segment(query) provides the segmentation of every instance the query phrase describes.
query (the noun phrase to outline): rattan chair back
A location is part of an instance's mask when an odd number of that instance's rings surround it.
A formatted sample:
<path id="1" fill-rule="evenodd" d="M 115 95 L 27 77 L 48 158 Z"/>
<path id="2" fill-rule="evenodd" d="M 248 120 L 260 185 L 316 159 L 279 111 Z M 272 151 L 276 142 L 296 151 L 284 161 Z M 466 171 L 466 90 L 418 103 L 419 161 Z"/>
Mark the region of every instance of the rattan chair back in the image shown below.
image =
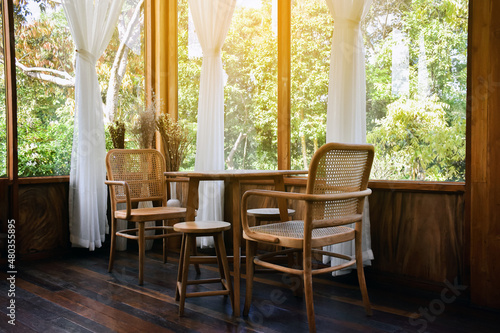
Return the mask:
<path id="1" fill-rule="evenodd" d="M 148 201 L 155 201 L 159 200 L 166 204 L 166 185 L 165 178 L 163 173 L 165 169 L 165 160 L 161 153 L 154 149 L 114 149 L 109 151 L 106 161 L 108 174 L 108 180 L 117 181 L 126 181 L 129 186 L 129 193 L 131 202 Z M 125 187 L 111 187 L 110 191 L 112 202 L 117 203 L 126 202 Z"/>
<path id="2" fill-rule="evenodd" d="M 374 154 L 373 146 L 369 145 L 346 145 L 339 143 L 330 143 L 323 146 L 316 152 L 310 164 L 309 174 L 306 193 L 311 194 L 334 194 L 367 190 L 368 181 Z M 326 201 L 316 201 L 308 208 L 312 210 L 312 214 L 305 214 L 312 217 L 313 229 L 315 222 L 321 221 L 320 227 L 331 226 L 335 226 L 340 218 L 362 212 L 365 197 L 359 198 L 349 198 L 344 200 Z M 330 225 L 326 221 L 331 221 Z"/>

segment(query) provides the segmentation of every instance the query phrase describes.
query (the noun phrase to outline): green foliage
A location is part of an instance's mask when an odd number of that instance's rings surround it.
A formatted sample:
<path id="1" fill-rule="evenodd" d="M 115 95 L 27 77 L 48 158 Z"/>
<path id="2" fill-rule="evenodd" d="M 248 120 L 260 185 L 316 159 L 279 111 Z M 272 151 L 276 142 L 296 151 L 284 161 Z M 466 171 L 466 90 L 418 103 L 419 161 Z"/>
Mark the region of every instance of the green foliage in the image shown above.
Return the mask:
<path id="1" fill-rule="evenodd" d="M 321 0 L 310 0 L 306 1 L 294 1 L 292 8 L 291 35 L 291 161 L 292 169 L 301 169 L 308 168 L 310 159 L 318 147 L 326 142 L 326 119 L 330 64 L 331 45 L 333 36 L 333 20 L 325 1 Z"/>
<path id="2" fill-rule="evenodd" d="M 465 122 L 459 122 L 449 127 L 446 120 L 446 115 L 449 105 L 438 101 L 438 97 L 434 96 L 425 100 L 413 100 L 402 98 L 387 106 L 387 116 L 377 122 L 378 126 L 367 135 L 367 141 L 374 144 L 377 148 L 372 177 L 379 179 L 385 179 L 389 178 L 419 180 L 433 180 L 437 181 L 450 180 L 460 180 L 463 176 L 463 166 L 465 146 Z"/>
<path id="3" fill-rule="evenodd" d="M 223 47 L 223 62 L 228 78 L 225 90 L 225 155 L 228 156 L 240 134 L 246 134 L 244 141 L 237 149 L 232 162 L 237 169 L 245 168 L 249 169 L 276 168 L 277 162 L 277 135 L 276 131 L 277 115 L 277 46 L 277 38 L 272 29 L 271 10 L 271 4 L 267 0 L 261 8 L 255 9 L 238 7 L 234 13 L 231 27 Z"/>
<path id="4" fill-rule="evenodd" d="M 31 104 L 32 108 L 22 108 L 18 109 L 18 165 L 20 176 L 44 176 L 65 175 L 69 174 L 70 168 L 70 160 L 72 144 L 73 117 L 71 113 L 73 105 L 65 103 L 67 101 L 54 99 L 51 102 L 52 108 L 48 107 L 49 105 L 47 101 L 40 101 L 40 103 L 46 107 L 40 112 L 41 116 L 37 117 L 31 115 L 38 113 L 32 110 L 38 106 L 37 99 Z M 41 90 L 31 96 L 43 97 L 43 91 Z M 18 98 L 24 99 L 24 97 L 18 95 Z"/>

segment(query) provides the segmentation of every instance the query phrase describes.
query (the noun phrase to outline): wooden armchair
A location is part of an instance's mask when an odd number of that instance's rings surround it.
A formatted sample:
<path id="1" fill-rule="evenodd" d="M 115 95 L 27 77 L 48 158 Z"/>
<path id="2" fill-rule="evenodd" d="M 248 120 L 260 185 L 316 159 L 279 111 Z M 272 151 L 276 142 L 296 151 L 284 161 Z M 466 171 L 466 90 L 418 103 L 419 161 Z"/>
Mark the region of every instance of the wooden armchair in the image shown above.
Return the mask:
<path id="1" fill-rule="evenodd" d="M 315 153 L 310 164 L 306 190 L 306 194 L 263 190 L 249 190 L 243 195 L 242 210 L 243 237 L 247 240 L 246 283 L 246 298 L 243 314 L 248 315 L 251 303 L 254 266 L 258 265 L 290 274 L 296 274 L 303 278 L 309 328 L 312 333 L 316 331 L 314 315 L 312 275 L 334 271 L 356 264 L 359 283 L 366 314 L 371 315 L 371 308 L 367 292 L 363 269 L 361 243 L 363 206 L 365 197 L 371 194 L 371 190 L 367 188 L 374 152 L 373 146 L 367 145 L 328 143 L 323 146 Z M 294 200 L 301 200 L 305 202 L 305 211 L 303 220 L 285 221 L 271 224 L 249 227 L 247 213 L 247 203 L 250 196 L 264 196 Z M 355 258 L 322 250 L 326 246 L 349 241 L 355 239 Z M 293 268 L 284 266 L 272 261 L 275 255 L 298 252 L 302 259 L 301 268 Z M 337 266 L 313 268 L 312 261 L 313 253 L 337 257 L 347 261 Z M 286 249 L 256 256 L 257 242 L 277 245 Z"/>
<path id="2" fill-rule="evenodd" d="M 110 186 L 110 194 L 112 211 L 111 218 L 111 241 L 108 271 L 112 272 L 116 243 L 116 236 L 137 240 L 139 249 L 139 284 L 143 285 L 145 249 L 145 240 L 163 238 L 163 261 L 166 262 L 167 250 L 166 238 L 179 233 L 167 233 L 174 228 L 165 224 L 165 220 L 184 218 L 186 214 L 186 209 L 177 207 L 166 207 L 167 198 L 166 181 L 164 177 L 165 167 L 165 161 L 163 155 L 155 149 L 114 149 L 109 151 L 106 157 L 107 179 L 106 184 Z M 136 228 L 121 230 L 117 230 L 117 218 L 136 223 Z M 147 202 L 150 201 L 156 202 L 160 206 L 144 208 L 133 208 L 140 202 Z M 162 220 L 162 226 L 145 227 L 145 222 Z M 161 234 L 146 235 L 146 230 L 160 230 Z M 126 209 L 117 210 L 117 203 L 126 203 Z"/>

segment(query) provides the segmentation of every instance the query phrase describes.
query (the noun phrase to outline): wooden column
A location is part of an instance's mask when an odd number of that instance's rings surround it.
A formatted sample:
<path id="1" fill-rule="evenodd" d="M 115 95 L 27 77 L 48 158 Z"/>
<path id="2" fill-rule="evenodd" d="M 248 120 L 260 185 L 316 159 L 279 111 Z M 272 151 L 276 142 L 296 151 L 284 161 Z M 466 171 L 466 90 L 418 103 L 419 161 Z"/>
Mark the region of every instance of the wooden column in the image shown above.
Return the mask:
<path id="1" fill-rule="evenodd" d="M 168 113 L 173 119 L 177 119 L 177 103 L 178 103 L 177 90 L 177 0 L 146 0 L 145 12 L 146 42 L 145 62 L 146 68 L 146 94 L 147 103 L 151 103 L 154 94 L 160 108 L 156 114 Z M 161 138 L 157 132 L 156 143 L 156 148 L 163 152 L 163 148 L 161 142 Z"/>
<path id="2" fill-rule="evenodd" d="M 166 23 L 167 30 L 166 32 L 168 36 L 167 41 L 167 85 L 166 93 L 167 95 L 167 112 L 174 119 L 178 119 L 178 42 L 177 31 L 178 17 L 177 12 L 178 8 L 177 4 L 177 0 L 169 0 L 167 6 L 167 25 Z"/>
<path id="3" fill-rule="evenodd" d="M 155 41 L 155 29 L 154 25 L 155 17 L 154 18 L 155 12 L 154 8 L 155 4 L 155 0 L 145 0 L 144 13 L 144 25 L 145 33 L 144 31 L 145 43 L 145 54 L 144 58 L 145 66 L 145 83 L 146 103 L 151 103 L 154 91 L 155 73 L 154 41 Z"/>
<path id="4" fill-rule="evenodd" d="M 497 19 L 500 14 L 500 2 L 496 0 L 470 0 L 469 52 L 468 125 L 469 132 L 468 141 L 467 195 L 466 218 L 466 233 L 469 237 L 470 279 L 470 296 L 473 303 L 480 306 L 495 308 L 500 308 L 500 266 L 498 262 L 498 255 L 500 251 L 500 174 L 497 169 L 500 164 L 500 59 L 500 20 Z"/>
<path id="5" fill-rule="evenodd" d="M 19 222 L 18 184 L 18 154 L 17 150 L 18 146 L 17 129 L 17 99 L 16 80 L 15 57 L 14 23 L 13 14 L 13 0 L 4 0 L 2 3 L 2 10 L 5 70 L 5 90 L 7 130 L 7 182 L 8 186 L 7 195 L 10 199 L 8 205 L 8 218 L 12 218 Z"/>
<path id="6" fill-rule="evenodd" d="M 278 122 L 277 135 L 278 157 L 278 169 L 290 169 L 291 164 L 290 159 L 290 143 L 291 137 L 290 130 L 290 104 L 291 60 L 290 42 L 291 38 L 291 0 L 278 0 L 278 64 Z"/>

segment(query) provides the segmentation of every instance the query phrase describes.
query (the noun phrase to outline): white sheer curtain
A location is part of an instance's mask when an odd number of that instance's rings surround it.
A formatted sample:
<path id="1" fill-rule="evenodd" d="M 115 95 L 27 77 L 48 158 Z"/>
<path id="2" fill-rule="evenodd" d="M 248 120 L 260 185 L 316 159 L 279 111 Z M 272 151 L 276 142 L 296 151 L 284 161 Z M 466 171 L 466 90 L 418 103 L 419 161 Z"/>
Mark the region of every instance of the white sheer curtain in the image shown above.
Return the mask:
<path id="1" fill-rule="evenodd" d="M 97 60 L 104 51 L 110 40 L 119 16 L 123 0 L 63 0 L 62 4 L 77 51 L 76 64 L 76 79 L 75 88 L 76 110 L 70 177 L 69 200 L 70 240 L 73 246 L 85 247 L 91 250 L 102 246 L 107 225 L 106 216 L 107 195 L 105 182 L 105 138 L 103 118 L 103 106 L 100 88 L 95 67 Z"/>
<path id="2" fill-rule="evenodd" d="M 366 88 L 364 44 L 360 28 L 360 23 L 369 10 L 372 0 L 326 0 L 327 4 L 334 19 L 334 31 L 331 55 L 328 104 L 327 111 L 327 125 L 326 142 L 366 143 Z M 363 259 L 365 265 L 369 265 L 373 257 L 371 246 L 368 200 L 365 200 L 363 223 Z M 354 255 L 354 242 L 352 241 L 328 247 L 330 251 L 342 253 L 348 255 Z M 329 260 L 332 266 L 341 263 L 340 259 L 327 257 L 323 259 L 326 264 Z M 341 271 L 335 271 L 334 275 L 344 273 Z"/>
<path id="3" fill-rule="evenodd" d="M 195 167 L 195 171 L 217 171 L 224 170 L 224 74 L 221 57 L 221 49 L 230 26 L 232 16 L 235 8 L 236 0 L 188 0 L 195 28 L 203 53 L 203 57 L 200 80 L 200 89 L 198 105 L 198 121 L 197 144 Z M 221 220 L 223 216 L 223 182 L 201 182 L 199 188 L 199 207 L 196 220 Z M 211 246 L 213 242 L 211 238 L 197 238 L 197 245 L 202 247 Z"/>

